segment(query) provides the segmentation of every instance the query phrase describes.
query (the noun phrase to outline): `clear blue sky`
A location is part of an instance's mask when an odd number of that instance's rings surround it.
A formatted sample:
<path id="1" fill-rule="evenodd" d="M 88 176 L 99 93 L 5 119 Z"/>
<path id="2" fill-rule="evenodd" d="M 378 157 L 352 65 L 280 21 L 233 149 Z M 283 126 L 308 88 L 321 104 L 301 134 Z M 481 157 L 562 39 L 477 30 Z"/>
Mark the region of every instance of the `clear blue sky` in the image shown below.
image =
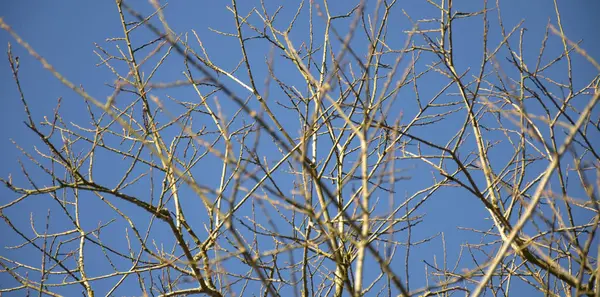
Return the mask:
<path id="1" fill-rule="evenodd" d="M 113 82 L 114 78 L 107 68 L 95 66 L 100 61 L 94 53 L 96 43 L 110 48 L 105 38 L 122 36 L 122 31 L 116 6 L 112 1 L 20 1 L 0 1 L 0 16 L 25 40 L 52 64 L 59 72 L 97 98 L 104 100 L 113 91 L 104 84 Z M 239 61 L 240 55 L 237 40 L 220 37 L 210 31 L 208 27 L 230 32 L 235 28 L 230 14 L 220 2 L 182 0 L 170 2 L 165 14 L 172 28 L 179 33 L 197 30 L 213 59 L 225 68 L 232 68 Z M 5 31 L 0 31 L 0 50 L 5 53 L 8 41 L 12 43 L 14 54 L 20 56 L 20 71 L 21 83 L 35 120 L 39 122 L 46 116 L 51 117 L 58 97 L 63 97 L 61 110 L 66 120 L 84 124 L 89 122 L 83 99 L 62 85 L 22 49 Z M 472 227 L 491 224 L 486 218 L 487 214 L 480 203 L 458 191 L 446 190 L 446 196 L 439 195 L 418 214 L 426 215 L 424 222 L 413 231 L 414 240 L 419 240 L 443 231 L 447 242 L 450 263 L 454 263 L 459 246 L 467 241 L 476 242 L 480 237 L 476 234 L 458 230 L 459 226 Z M 28 162 L 11 141 L 30 152 L 41 144 L 24 124 L 25 114 L 4 53 L 0 61 L 0 158 L 0 176 L 5 178 L 11 173 L 14 180 L 24 183 L 17 160 Z M 553 2 L 549 0 L 506 0 L 501 2 L 503 20 L 507 28 L 511 28 L 521 20 L 525 20 L 526 59 L 536 59 L 547 23 L 556 24 Z M 593 0 L 563 1 L 559 2 L 566 35 L 573 41 L 584 40 L 581 44 L 595 59 L 600 60 L 600 41 L 598 37 L 600 2 Z M 464 71 L 468 67 L 477 68 L 480 57 L 480 43 L 471 44 L 469 40 L 481 34 L 481 25 L 457 24 L 460 33 L 456 36 L 457 65 Z M 411 290 L 426 285 L 423 276 L 423 261 L 433 262 L 433 256 L 442 257 L 440 239 L 437 238 L 414 251 L 411 260 Z M 27 228 L 31 212 L 41 227 L 51 203 L 35 198 L 25 202 L 17 208 L 6 211 L 20 227 Z M 400 184 L 398 196 L 410 195 L 428 182 L 421 182 L 432 177 L 431 170 L 420 163 L 406 172 L 412 177 L 410 182 Z M 399 5 L 415 19 L 438 16 L 432 8 L 423 1 L 403 1 Z M 181 59 L 172 59 L 157 77 L 157 81 L 171 81 L 183 79 Z M 598 73 L 579 56 L 574 55 L 575 79 L 580 85 Z M 255 60 L 258 77 L 265 77 L 267 73 L 263 62 L 268 53 L 268 47 L 256 48 L 250 54 Z M 0 227 L 1 245 L 12 245 L 22 241 L 1 222 Z M 103 205 L 91 204 L 88 209 L 89 227 L 93 228 L 99 220 L 106 221 L 101 212 L 94 212 L 94 207 Z M 399 32 L 390 34 L 403 35 L 402 31 L 410 28 L 404 16 L 397 11 L 393 23 Z M 347 11 L 355 1 L 330 1 L 334 14 Z M 454 1 L 459 10 L 470 11 L 481 7 L 480 1 Z M 120 175 L 112 176 L 111 167 L 120 168 L 119 164 L 111 164 L 96 175 L 108 182 Z M 288 19 L 295 11 L 297 1 L 281 1 L 285 7 L 282 13 Z M 296 46 L 307 39 L 306 25 L 292 34 Z M 122 288 L 117 295 L 139 295 L 137 284 L 133 283 Z M 550 42 L 549 57 L 561 51 L 560 41 L 553 35 Z M 13 193 L 0 187 L 0 206 L 15 198 Z M 0 256 L 24 258 L 28 255 L 12 250 L 0 250 Z M 207 174 L 201 177 L 206 185 L 218 183 L 218 174 Z M 129 1 L 146 13 L 151 10 L 145 1 Z M 440 81 L 434 81 L 435 87 L 429 90 L 423 86 L 423 95 L 437 92 Z M 244 0 L 239 11 L 245 12 L 256 3 Z M 11 282 L 8 275 L 0 273 L 0 287 Z M 173 90 L 165 93 L 175 96 L 185 96 L 191 94 Z M 403 43 L 403 37 L 391 38 L 398 49 Z M 497 42 L 497 26 L 492 25 L 492 38 Z M 446 139 L 447 135 L 432 134 L 433 139 Z M 222 99 L 226 112 L 233 104 Z M 236 87 L 243 99 L 249 94 Z M 492 24 L 496 24 L 495 12 L 490 14 Z M 60 231 L 60 221 L 50 229 Z M 282 77 L 294 78 L 282 69 Z M 36 253 L 32 265 L 40 262 Z M 124 227 L 115 229 L 122 236 Z M 283 123 L 295 127 L 296 121 Z M 462 124 L 458 120 L 448 126 Z M 559 76 L 563 68 L 556 71 Z M 498 154 L 497 158 L 507 158 Z"/>

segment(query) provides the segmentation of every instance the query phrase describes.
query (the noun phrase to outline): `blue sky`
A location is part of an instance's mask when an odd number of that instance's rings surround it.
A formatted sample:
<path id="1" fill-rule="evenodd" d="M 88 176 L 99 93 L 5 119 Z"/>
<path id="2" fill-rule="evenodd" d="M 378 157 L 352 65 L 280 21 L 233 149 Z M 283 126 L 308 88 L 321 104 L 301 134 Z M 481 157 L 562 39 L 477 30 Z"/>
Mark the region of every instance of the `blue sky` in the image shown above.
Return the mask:
<path id="1" fill-rule="evenodd" d="M 122 32 L 116 7 L 112 1 L 55 1 L 0 1 L 0 16 L 25 40 L 52 64 L 60 73 L 98 99 L 105 100 L 113 91 L 104 84 L 114 82 L 113 74 L 105 67 L 97 67 L 98 60 L 95 44 L 114 49 L 105 39 L 112 37 L 121 37 Z M 420 240 L 444 232 L 450 264 L 455 262 L 461 243 L 480 241 L 480 235 L 457 229 L 461 227 L 492 226 L 481 204 L 461 190 L 445 189 L 417 213 L 425 218 L 413 231 L 413 240 Z M 225 8 L 226 3 L 181 0 L 170 2 L 165 15 L 173 30 L 180 33 L 196 30 L 201 37 L 210 55 L 219 66 L 231 69 L 240 61 L 240 54 L 237 39 L 221 37 L 210 31 L 208 27 L 231 33 L 236 29 L 230 14 Z M 46 116 L 51 118 L 58 98 L 62 98 L 61 110 L 66 122 L 85 124 L 89 122 L 83 99 L 62 85 L 35 60 L 29 55 L 3 30 L 0 34 L 0 44 L 5 52 L 8 41 L 12 43 L 14 54 L 20 56 L 21 84 L 35 120 L 39 122 Z M 27 161 L 12 141 L 29 152 L 41 144 L 24 124 L 25 117 L 6 57 L 0 60 L 0 121 L 1 177 L 6 178 L 10 173 L 16 182 L 26 183 L 17 160 Z M 544 32 L 548 23 L 556 24 L 553 2 L 546 0 L 522 1 L 501 1 L 502 17 L 506 27 L 511 28 L 522 20 L 526 29 L 525 59 L 532 61 L 537 57 Z M 600 23 L 597 13 L 600 9 L 600 2 L 592 0 L 558 1 L 565 33 L 573 41 L 583 40 L 581 45 L 593 57 L 600 61 L 600 39 L 597 34 Z M 481 22 L 456 22 L 455 50 L 457 67 L 463 71 L 470 67 L 476 69 L 481 58 L 481 44 L 472 40 L 479 40 L 482 29 Z M 5 212 L 18 225 L 27 230 L 31 214 L 41 229 L 48 210 L 56 207 L 52 202 L 36 196 Z M 439 260 L 442 256 L 441 238 L 437 237 L 413 252 L 411 260 L 411 290 L 425 285 L 423 261 L 432 263 L 434 256 Z M 398 183 L 397 197 L 409 196 L 429 183 L 432 176 L 432 170 L 417 162 L 405 162 L 398 165 L 407 168 L 406 175 L 411 177 L 410 181 Z M 128 165 L 118 164 L 118 158 L 108 156 L 96 173 L 97 179 L 108 184 L 115 183 L 120 173 Z M 405 40 L 402 31 L 410 29 L 410 24 L 400 12 L 396 11 L 390 23 L 390 46 L 400 48 Z M 84 208 L 87 226 L 91 229 L 107 219 L 103 204 L 89 195 L 89 203 Z M 443 143 L 461 122 L 461 116 L 440 126 L 418 130 L 430 139 Z M 598 74 L 580 55 L 573 55 L 575 85 L 580 87 Z M 438 17 L 437 11 L 423 1 L 398 4 L 414 19 Z M 159 81 L 171 81 L 183 79 L 181 58 L 173 58 L 166 63 L 155 79 Z M 263 78 L 268 75 L 264 61 L 269 52 L 269 46 L 253 45 L 249 54 L 258 77 Z M 445 82 L 441 77 L 432 77 L 421 83 L 422 97 L 434 95 Z M 199 173 L 204 185 L 218 184 L 219 176 L 211 173 L 220 162 L 209 160 L 199 166 L 208 170 L 205 174 Z M 274 90 L 270 103 L 282 116 L 283 124 L 296 133 L 298 124 L 296 120 L 286 116 L 287 111 L 272 103 L 283 94 Z M 296 47 L 307 40 L 307 20 L 301 18 L 291 36 Z M 28 258 L 25 251 L 1 250 L 0 255 L 7 257 L 18 257 L 33 265 L 39 264 L 39 257 Z M 547 60 L 562 52 L 561 40 L 552 35 L 548 43 Z M 0 225 L 0 234 L 5 238 L 4 245 L 18 244 L 22 241 L 5 225 Z M 301 79 L 295 71 L 283 67 L 276 64 L 275 70 L 282 78 L 292 82 Z M 454 1 L 458 11 L 473 11 L 481 8 L 481 1 Z M 106 238 L 115 246 L 126 249 L 126 245 L 122 240 L 124 225 L 115 225 L 113 230 L 120 237 Z M 192 97 L 194 91 L 174 89 L 156 92 L 161 96 L 169 95 L 181 98 Z M 260 152 L 276 161 L 278 151 L 263 137 Z M 337 1 L 330 3 L 332 14 L 347 12 L 354 2 Z M 281 20 L 289 20 L 295 12 L 298 1 L 285 1 Z M 490 14 L 492 46 L 497 44 L 499 34 L 495 12 Z M 139 295 L 137 286 L 135 282 L 124 285 L 116 295 Z M 236 106 L 221 94 L 218 99 L 227 115 L 231 116 Z M 14 198 L 14 194 L 4 188 L 0 188 L 0 206 Z M 145 1 L 130 2 L 144 14 L 152 10 Z M 404 112 L 408 118 L 414 106 L 394 106 L 396 113 Z M 564 64 L 559 64 L 552 73 L 564 81 Z M 240 1 L 240 11 L 245 12 L 258 3 Z M 57 216 L 50 229 L 58 232 L 64 219 Z M 367 49 L 361 46 L 359 35 L 352 45 L 364 54 Z M 242 99 L 250 95 L 240 87 L 232 86 Z M 137 35 L 138 41 L 151 39 L 152 35 L 147 32 Z M 198 200 L 184 202 L 190 210 L 200 205 Z M 140 186 L 128 189 L 133 194 L 148 190 Z M 0 274 L 0 283 L 10 283 L 7 274 Z M 93 265 L 104 265 L 103 258 L 90 260 Z M 508 159 L 508 154 L 497 153 L 491 158 Z M 135 210 L 127 205 L 116 202 L 119 206 L 136 214 Z M 498 59 L 505 63 L 507 52 L 500 52 Z M 159 234 L 164 227 L 157 224 L 153 230 Z M 267 1 L 272 8 L 279 4 L 275 1 Z M 37 178 L 44 183 L 46 177 L 41 173 Z M 345 33 L 348 29 L 340 24 L 339 31 Z M 573 194 L 582 195 L 581 189 L 575 188 Z M 384 193 L 379 193 L 381 200 L 388 200 Z M 201 224 L 203 218 L 189 219 Z M 400 267 L 405 263 L 403 259 L 396 264 Z M 146 218 L 140 214 L 139 222 Z M 403 268 L 396 271 L 403 275 Z M 367 278 L 379 272 L 375 270 Z M 376 1 L 367 1 L 370 6 Z M 507 68 L 509 76 L 514 74 Z M 468 260 L 464 267 L 470 267 Z"/>

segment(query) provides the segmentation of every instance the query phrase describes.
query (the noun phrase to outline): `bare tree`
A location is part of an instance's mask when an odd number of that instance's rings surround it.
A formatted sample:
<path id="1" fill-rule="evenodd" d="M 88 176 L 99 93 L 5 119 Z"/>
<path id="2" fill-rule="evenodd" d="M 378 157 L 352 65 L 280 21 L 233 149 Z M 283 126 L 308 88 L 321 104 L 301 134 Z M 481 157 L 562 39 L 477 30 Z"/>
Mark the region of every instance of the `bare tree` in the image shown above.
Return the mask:
<path id="1" fill-rule="evenodd" d="M 6 248 L 29 251 L 28 257 L 0 255 L 3 276 L 13 279 L 0 287 L 2 293 L 51 295 L 129 295 L 174 296 L 200 294 L 211 296 L 448 296 L 454 294 L 504 296 L 524 290 L 534 290 L 545 296 L 600 296 L 600 271 L 597 233 L 600 216 L 598 197 L 600 117 L 595 107 L 600 97 L 599 74 L 586 81 L 574 78 L 581 56 L 600 73 L 600 66 L 583 48 L 565 36 L 556 0 L 556 22 L 549 23 L 536 59 L 529 59 L 524 22 L 511 27 L 504 24 L 500 2 L 483 1 L 478 11 L 463 11 L 450 0 L 426 1 L 438 14 L 413 16 L 403 10 L 399 1 L 363 1 L 341 14 L 333 14 L 328 1 L 305 1 L 276 8 L 261 1 L 250 9 L 235 0 L 227 6 L 236 30 L 229 32 L 214 25 L 213 33 L 239 44 L 235 68 L 218 64 L 219 44 L 205 43 L 200 33 L 172 31 L 165 13 L 169 7 L 150 0 L 153 12 L 145 15 L 129 3 L 119 0 L 115 4 L 123 32 L 96 47 L 99 64 L 115 74 L 107 100 L 96 98 L 59 72 L 1 19 L 0 25 L 25 51 L 86 103 L 89 122 L 69 122 L 62 113 L 60 99 L 55 110 L 41 121 L 32 116 L 33 105 L 20 85 L 19 60 L 8 45 L 8 59 L 27 117 L 25 123 L 42 146 L 19 148 L 31 164 L 21 166 L 28 184 L 15 183 L 10 176 L 1 180 L 15 195 L 0 204 L 0 216 L 22 243 Z M 442 199 L 455 201 L 458 195 L 482 211 L 471 215 L 489 219 L 482 225 L 456 226 L 471 238 L 450 249 L 444 232 L 418 226 L 424 222 L 452 224 L 426 215 Z M 481 29 L 472 44 L 479 57 L 476 65 L 461 61 L 456 26 L 465 23 Z M 47 213 L 31 213 L 31 227 L 16 225 L 17 213 L 30 213 L 23 202 L 36 196 L 52 203 Z M 423 245 L 439 245 L 444 256 L 440 263 L 433 254 L 419 268 L 411 264 Z M 156 78 L 167 64 L 181 71 L 170 82 Z M 562 45 L 557 56 L 547 56 L 548 42 Z M 396 21 L 401 18 L 411 23 L 400 32 Z M 102 215 L 101 221 L 91 215 L 90 204 Z M 31 265 L 31 254 L 42 261 Z M 448 250 L 459 252 L 449 261 Z M 294 34 L 301 25 L 306 35 Z"/>

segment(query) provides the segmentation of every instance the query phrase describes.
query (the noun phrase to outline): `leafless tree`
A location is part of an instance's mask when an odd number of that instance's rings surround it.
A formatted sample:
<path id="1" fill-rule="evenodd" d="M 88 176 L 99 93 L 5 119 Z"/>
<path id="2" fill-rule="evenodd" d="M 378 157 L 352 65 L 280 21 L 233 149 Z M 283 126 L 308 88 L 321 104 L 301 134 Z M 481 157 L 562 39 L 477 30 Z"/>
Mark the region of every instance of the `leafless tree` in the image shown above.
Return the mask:
<path id="1" fill-rule="evenodd" d="M 19 148 L 29 163 L 21 166 L 27 184 L 14 182 L 10 176 L 1 180 L 15 195 L 0 202 L 0 216 L 22 244 L 5 248 L 29 251 L 27 257 L 0 255 L 1 274 L 15 281 L 0 286 L 0 292 L 57 296 L 82 291 L 84 296 L 113 295 L 175 296 L 201 294 L 212 296 L 446 296 L 505 296 L 528 288 L 547 296 L 600 296 L 600 272 L 597 235 L 600 213 L 598 198 L 600 117 L 595 106 L 600 97 L 599 74 L 587 81 L 573 78 L 582 57 L 600 73 L 600 66 L 579 44 L 565 36 L 556 0 L 556 22 L 549 22 L 536 59 L 528 59 L 524 23 L 504 25 L 500 2 L 482 2 L 479 11 L 463 11 L 450 0 L 425 0 L 438 14 L 410 16 L 396 0 L 363 1 L 340 15 L 331 13 L 329 0 L 286 3 L 276 9 L 262 2 L 244 11 L 235 0 L 226 6 L 236 27 L 233 32 L 211 28 L 220 39 L 238 41 L 237 67 L 219 66 L 219 44 L 208 43 L 196 32 L 173 32 L 164 13 L 170 7 L 151 0 L 152 14 L 143 14 L 129 2 L 117 0 L 115 12 L 119 15 L 123 33 L 97 46 L 98 65 L 115 73 L 105 100 L 93 96 L 57 70 L 0 18 L 0 25 L 28 54 L 20 59 L 35 59 L 87 104 L 88 123 L 66 121 L 60 99 L 54 112 L 40 120 L 32 116 L 33 105 L 20 85 L 19 60 L 8 45 L 8 59 L 27 117 L 25 123 L 41 146 Z M 444 232 L 418 227 L 424 222 L 453 223 L 426 216 L 439 200 L 457 198 L 466 199 L 488 219 L 484 225 L 456 226 L 478 241 L 463 241 L 449 262 Z M 479 49 L 477 65 L 461 61 L 456 25 L 467 23 L 478 30 L 471 50 Z M 36 197 L 53 203 L 46 213 L 32 212 L 30 228 L 14 224 L 16 216 L 31 212 L 23 201 Z M 444 254 L 440 263 L 433 254 L 419 269 L 410 264 L 419 247 L 438 245 Z M 168 64 L 180 71 L 173 81 L 156 78 Z M 557 56 L 547 54 L 548 43 L 562 45 Z M 401 30 L 393 22 L 401 18 L 411 23 Z M 307 35 L 294 34 L 303 25 Z M 102 213 L 101 221 L 89 213 Z M 31 265 L 32 256 L 42 261 Z"/>

